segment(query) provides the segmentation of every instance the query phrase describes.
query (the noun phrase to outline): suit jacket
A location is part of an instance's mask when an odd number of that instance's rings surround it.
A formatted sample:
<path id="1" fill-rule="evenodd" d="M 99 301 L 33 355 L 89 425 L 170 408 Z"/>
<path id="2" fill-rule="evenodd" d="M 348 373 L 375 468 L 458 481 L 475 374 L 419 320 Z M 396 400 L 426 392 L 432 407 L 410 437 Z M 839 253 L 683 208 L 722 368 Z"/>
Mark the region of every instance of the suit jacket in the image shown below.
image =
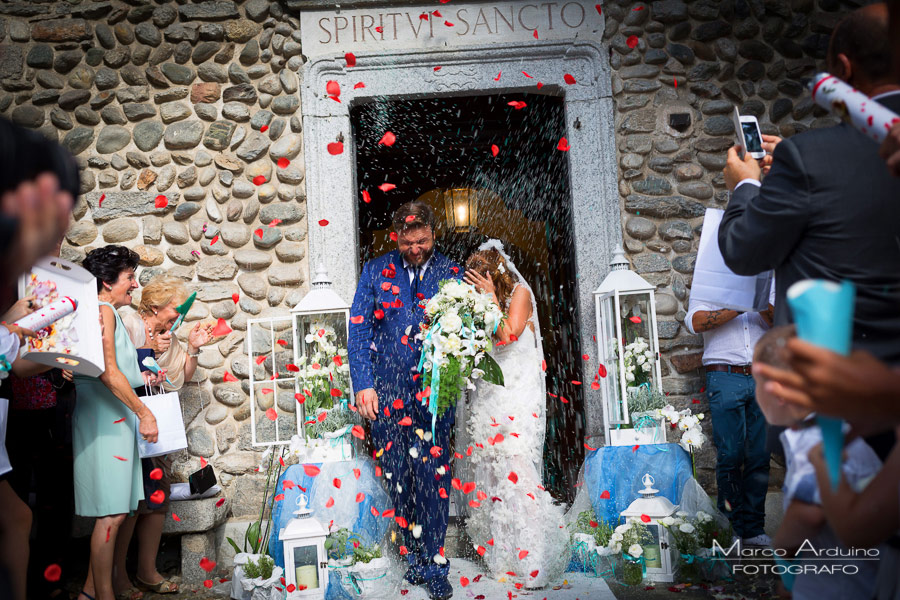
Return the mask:
<path id="1" fill-rule="evenodd" d="M 421 343 L 413 338 L 419 331 L 419 324 L 424 321 L 424 302 L 436 293 L 441 280 L 462 277 L 463 269 L 436 250 L 417 289 L 426 299 L 413 298 L 408 273 L 403 267 L 403 260 L 398 249 L 365 263 L 360 277 L 351 310 L 351 317 L 363 317 L 362 322 L 356 323 L 351 320 L 349 331 L 348 352 L 354 392 L 373 387 L 380 398 L 382 406 L 389 405 L 393 398 L 402 398 L 408 402 L 409 398 L 422 389 L 421 378 L 414 379 L 421 354 Z M 379 310 L 384 312 L 383 318 L 377 319 L 374 313 Z"/>
<path id="2" fill-rule="evenodd" d="M 770 269 L 776 270 L 775 322 L 782 325 L 791 322 L 785 291 L 798 280 L 816 278 L 835 281 L 848 280 L 856 285 L 856 303 L 853 328 L 853 344 L 892 364 L 900 364 L 900 178 L 891 177 L 878 153 L 878 145 L 845 123 L 834 127 L 807 131 L 782 141 L 775 149 L 772 168 L 760 187 L 746 183 L 736 189 L 724 214 L 719 233 L 719 245 L 726 264 L 738 274 L 751 275 Z M 900 92 L 877 100 L 900 114 Z"/>

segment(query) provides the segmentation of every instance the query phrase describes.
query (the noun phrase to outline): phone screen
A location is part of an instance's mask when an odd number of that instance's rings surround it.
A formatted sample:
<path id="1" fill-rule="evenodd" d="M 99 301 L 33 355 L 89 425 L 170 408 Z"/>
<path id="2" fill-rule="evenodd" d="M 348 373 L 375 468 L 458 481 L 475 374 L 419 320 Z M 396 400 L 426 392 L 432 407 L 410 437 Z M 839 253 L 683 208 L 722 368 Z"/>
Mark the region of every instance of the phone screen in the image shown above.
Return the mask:
<path id="1" fill-rule="evenodd" d="M 743 122 L 741 123 L 747 151 L 752 153 L 763 152 L 758 126 L 753 122 Z"/>

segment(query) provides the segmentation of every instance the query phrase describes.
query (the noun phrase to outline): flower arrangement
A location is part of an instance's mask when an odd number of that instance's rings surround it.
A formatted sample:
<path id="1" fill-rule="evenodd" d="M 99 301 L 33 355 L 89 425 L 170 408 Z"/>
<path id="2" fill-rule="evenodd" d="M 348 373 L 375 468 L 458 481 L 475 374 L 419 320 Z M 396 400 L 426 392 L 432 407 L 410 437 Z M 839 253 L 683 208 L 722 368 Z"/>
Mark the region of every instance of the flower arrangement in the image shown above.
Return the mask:
<path id="1" fill-rule="evenodd" d="M 474 385 L 473 381 L 479 378 L 497 385 L 504 385 L 502 370 L 489 353 L 493 347 L 492 336 L 504 318 L 503 313 L 487 294 L 478 292 L 474 286 L 455 279 L 440 281 L 439 291 L 427 303 L 425 308 L 426 322 L 420 326 L 419 338 L 423 340 L 419 369 L 423 374 L 423 397 L 429 397 L 429 411 L 435 416 L 442 416 L 449 408 L 454 407 L 462 391 Z"/>
<path id="2" fill-rule="evenodd" d="M 676 429 L 683 432 L 679 443 L 686 450 L 690 452 L 701 448 L 706 440 L 706 435 L 701 431 L 700 423 L 704 418 L 704 414 L 700 413 L 693 415 L 690 409 L 685 409 L 681 411 L 677 411 L 672 405 L 668 405 L 663 408 L 657 410 L 657 416 L 668 421 L 672 429 Z"/>
<path id="3" fill-rule="evenodd" d="M 329 557 L 329 568 L 334 569 L 339 576 L 339 584 L 347 594 L 354 598 L 384 598 L 396 596 L 396 592 L 394 578 L 390 576 L 390 560 L 384 557 L 380 545 L 376 543 L 367 547 L 355 532 L 345 528 L 339 528 L 332 531 L 325 541 L 325 547 Z"/>
<path id="4" fill-rule="evenodd" d="M 636 337 L 634 341 L 624 346 L 624 375 L 626 383 L 630 386 L 639 387 L 645 384 L 649 385 L 652 380 L 651 371 L 657 355 L 649 349 L 651 348 L 644 337 Z"/>
<path id="5" fill-rule="evenodd" d="M 349 362 L 346 348 L 338 345 L 338 337 L 335 328 L 330 325 L 316 322 L 310 324 L 309 329 L 305 335 L 306 353 L 298 359 L 297 364 L 288 367 L 300 381 L 306 415 L 319 415 L 319 409 L 330 410 L 338 400 L 349 398 Z"/>
<path id="6" fill-rule="evenodd" d="M 596 519 L 593 508 L 580 512 L 575 521 L 569 524 L 570 533 L 573 537 L 577 534 L 582 534 L 590 536 L 597 547 L 607 547 L 613 534 L 613 528 L 608 522 Z"/>
<path id="7" fill-rule="evenodd" d="M 701 518 L 713 520 L 711 516 L 701 510 L 692 520 L 686 512 L 678 511 L 674 517 L 668 516 L 658 522 L 667 528 L 675 542 L 679 554 L 678 565 L 679 578 L 686 582 L 693 582 L 699 580 L 699 569 L 698 554 L 701 546 L 697 524 Z"/>
<path id="8" fill-rule="evenodd" d="M 623 568 L 623 580 L 626 585 L 639 585 L 643 579 L 644 568 L 643 546 L 649 543 L 654 543 L 652 534 L 643 522 L 634 518 L 627 518 L 626 522 L 616 527 L 610 537 L 608 547 L 615 554 L 621 553 L 625 562 Z"/>

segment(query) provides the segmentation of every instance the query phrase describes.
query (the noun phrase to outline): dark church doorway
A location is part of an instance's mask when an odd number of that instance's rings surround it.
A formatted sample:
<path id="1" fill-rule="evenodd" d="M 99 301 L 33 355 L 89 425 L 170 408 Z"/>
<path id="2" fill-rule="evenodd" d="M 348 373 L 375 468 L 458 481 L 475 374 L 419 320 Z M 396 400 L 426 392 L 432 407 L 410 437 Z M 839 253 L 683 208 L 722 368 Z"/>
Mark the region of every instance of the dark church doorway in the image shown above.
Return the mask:
<path id="1" fill-rule="evenodd" d="M 397 247 L 389 238 L 391 213 L 402 203 L 416 199 L 430 203 L 438 217 L 437 248 L 461 264 L 482 242 L 492 237 L 502 240 L 511 257 L 536 294 L 547 368 L 547 431 L 544 466 L 544 484 L 557 498 L 571 502 L 583 455 L 584 417 L 582 351 L 579 338 L 576 279 L 568 155 L 557 147 L 565 133 L 564 98 L 545 94 L 512 93 L 488 96 L 450 97 L 395 101 L 380 100 L 353 107 L 350 112 L 356 156 L 360 264 Z M 477 195 L 477 211 L 456 210 L 457 223 L 446 197 L 459 197 Z M 379 143 L 387 130 L 397 137 L 392 146 Z M 467 232 L 458 222 L 463 216 L 471 219 Z M 386 182 L 397 187 L 386 192 L 378 188 Z"/>

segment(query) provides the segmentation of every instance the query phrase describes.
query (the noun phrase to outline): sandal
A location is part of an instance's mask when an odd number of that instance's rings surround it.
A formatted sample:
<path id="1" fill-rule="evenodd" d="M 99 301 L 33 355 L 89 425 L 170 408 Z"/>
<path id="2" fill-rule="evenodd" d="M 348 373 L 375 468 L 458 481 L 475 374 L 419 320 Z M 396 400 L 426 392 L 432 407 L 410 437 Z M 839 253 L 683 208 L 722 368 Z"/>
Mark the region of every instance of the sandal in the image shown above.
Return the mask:
<path id="1" fill-rule="evenodd" d="M 177 583 L 173 581 L 164 578 L 159 582 L 155 584 L 151 584 L 142 580 L 138 577 L 136 577 L 137 584 L 142 589 L 158 594 L 167 594 L 176 593 L 179 591 L 179 587 Z"/>
<path id="2" fill-rule="evenodd" d="M 115 594 L 116 600 L 141 600 L 143 597 L 143 592 L 138 589 L 132 586 L 131 588 Z"/>

